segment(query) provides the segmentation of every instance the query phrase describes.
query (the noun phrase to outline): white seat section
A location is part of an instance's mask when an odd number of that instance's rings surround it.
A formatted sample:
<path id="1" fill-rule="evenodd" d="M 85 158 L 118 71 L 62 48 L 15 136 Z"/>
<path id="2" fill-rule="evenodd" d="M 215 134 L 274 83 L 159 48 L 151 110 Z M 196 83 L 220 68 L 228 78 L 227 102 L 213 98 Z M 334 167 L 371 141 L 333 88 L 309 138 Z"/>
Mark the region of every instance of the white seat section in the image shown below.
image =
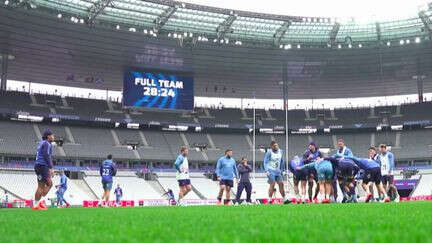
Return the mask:
<path id="1" fill-rule="evenodd" d="M 179 191 L 179 186 L 177 181 L 175 177 L 159 177 L 158 180 L 162 186 L 165 190 L 170 189 L 174 192 L 175 196 L 176 200 L 177 199 Z M 200 199 L 198 195 L 195 192 L 191 191 L 186 195 L 185 199 Z"/>
<path id="2" fill-rule="evenodd" d="M 113 193 L 115 188 L 119 184 L 123 191 L 123 200 L 129 200 L 152 199 L 162 199 L 163 197 L 147 182 L 144 179 L 136 177 L 113 177 L 113 185 L 111 199 L 115 198 Z M 84 178 L 84 179 L 90 187 L 96 194 L 99 198 L 103 195 L 103 190 L 101 182 L 101 176 L 88 176 Z"/>
<path id="3" fill-rule="evenodd" d="M 218 183 L 207 178 L 201 177 L 192 177 L 191 180 L 192 185 L 205 197 L 208 199 L 213 199 L 217 198 L 217 196 L 219 189 Z"/>
<path id="4" fill-rule="evenodd" d="M 426 174 L 422 175 L 418 185 L 417 186 L 415 190 L 412 194 L 412 196 L 417 196 L 432 195 L 432 174 Z"/>
<path id="5" fill-rule="evenodd" d="M 255 198 L 268 198 L 268 193 L 269 185 L 267 181 L 267 178 L 262 178 L 258 177 L 254 179 L 256 180 L 251 180 L 252 184 L 252 191 L 255 192 Z"/>
<path id="6" fill-rule="evenodd" d="M 37 181 L 36 176 L 33 172 L 15 171 L 0 171 L 0 185 L 6 189 L 12 192 L 22 198 L 27 199 L 34 199 L 35 191 L 37 187 Z M 68 188 L 65 194 L 65 198 L 70 204 L 75 205 L 82 205 L 82 201 L 91 197 L 78 187 L 72 180 L 68 180 Z M 49 193 L 48 192 L 47 198 L 56 198 L 56 190 L 55 185 L 59 185 L 59 176 L 55 176 L 53 179 L 53 186 Z"/>

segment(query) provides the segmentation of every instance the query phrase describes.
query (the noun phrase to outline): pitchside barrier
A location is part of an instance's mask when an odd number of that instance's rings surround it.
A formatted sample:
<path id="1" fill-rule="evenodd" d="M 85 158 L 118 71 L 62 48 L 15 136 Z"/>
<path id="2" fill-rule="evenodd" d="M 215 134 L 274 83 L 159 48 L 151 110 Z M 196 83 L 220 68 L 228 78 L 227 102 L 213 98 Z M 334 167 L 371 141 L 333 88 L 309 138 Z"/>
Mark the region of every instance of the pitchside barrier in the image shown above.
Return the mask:
<path id="1" fill-rule="evenodd" d="M 103 206 L 114 207 L 134 207 L 157 206 L 165 206 L 174 205 L 176 204 L 165 199 L 144 199 L 142 200 L 122 200 L 118 205 L 115 201 L 103 202 Z M 31 208 L 33 205 L 33 200 L 15 200 L 10 202 L 4 202 L 0 203 L 0 208 Z M 217 205 L 218 200 L 212 199 L 203 200 L 199 199 L 185 199 L 182 201 L 191 206 Z M 400 202 L 427 201 L 432 201 L 432 195 L 421 195 L 423 196 L 407 197 L 401 197 Z M 87 208 L 96 208 L 100 206 L 100 201 L 96 200 L 84 200 L 82 206 L 82 207 Z M 271 200 L 272 204 L 282 204 L 283 202 L 282 198 L 276 198 Z M 257 199 L 256 202 L 258 204 L 269 204 L 269 199 Z M 296 204 L 296 200 L 293 197 L 292 202 Z"/>

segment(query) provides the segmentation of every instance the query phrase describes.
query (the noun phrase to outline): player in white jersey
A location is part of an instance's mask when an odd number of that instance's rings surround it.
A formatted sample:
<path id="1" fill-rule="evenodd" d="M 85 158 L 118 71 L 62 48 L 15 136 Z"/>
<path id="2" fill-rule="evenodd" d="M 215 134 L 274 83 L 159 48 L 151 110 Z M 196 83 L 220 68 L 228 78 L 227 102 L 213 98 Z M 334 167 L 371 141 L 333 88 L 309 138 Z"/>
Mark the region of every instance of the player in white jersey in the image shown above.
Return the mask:
<path id="1" fill-rule="evenodd" d="M 386 144 L 381 144 L 380 147 L 380 153 L 378 157 L 378 161 L 380 162 L 382 178 L 382 182 L 385 189 L 388 195 L 390 196 L 391 200 L 394 200 L 399 196 L 396 188 L 394 185 L 394 173 L 393 173 L 395 165 L 394 160 L 394 154 L 387 150 L 387 148 Z"/>
<path id="2" fill-rule="evenodd" d="M 282 197 L 283 197 L 284 203 L 290 203 L 291 201 L 287 199 L 287 196 L 285 192 L 282 171 L 283 173 L 284 167 L 283 153 L 280 149 L 276 141 L 272 141 L 270 145 L 271 148 L 267 151 L 264 157 L 264 168 L 268 178 L 269 188 L 269 201 L 271 202 L 273 194 L 275 193 L 275 184 L 277 183 L 279 187 L 279 191 Z"/>
<path id="3" fill-rule="evenodd" d="M 178 204 L 180 205 L 184 205 L 181 200 L 190 192 L 192 188 L 189 175 L 189 169 L 188 160 L 187 156 L 189 151 L 187 147 L 183 146 L 180 149 L 180 153 L 177 158 L 175 162 L 176 174 L 176 178 L 179 184 L 179 189 Z"/>

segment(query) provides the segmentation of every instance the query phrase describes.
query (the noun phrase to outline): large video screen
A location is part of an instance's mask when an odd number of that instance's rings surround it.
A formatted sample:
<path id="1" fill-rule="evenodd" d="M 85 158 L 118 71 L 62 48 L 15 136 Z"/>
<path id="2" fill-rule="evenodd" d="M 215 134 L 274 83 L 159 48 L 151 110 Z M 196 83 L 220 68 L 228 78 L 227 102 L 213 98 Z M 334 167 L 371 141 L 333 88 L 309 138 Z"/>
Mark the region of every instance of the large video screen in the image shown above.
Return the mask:
<path id="1" fill-rule="evenodd" d="M 143 71 L 131 70 L 125 72 L 123 90 L 123 105 L 127 107 L 137 107 L 146 108 L 167 109 L 192 110 L 194 105 L 194 98 L 193 79 L 192 75 L 184 74 L 178 74 L 169 72 L 153 71 Z"/>

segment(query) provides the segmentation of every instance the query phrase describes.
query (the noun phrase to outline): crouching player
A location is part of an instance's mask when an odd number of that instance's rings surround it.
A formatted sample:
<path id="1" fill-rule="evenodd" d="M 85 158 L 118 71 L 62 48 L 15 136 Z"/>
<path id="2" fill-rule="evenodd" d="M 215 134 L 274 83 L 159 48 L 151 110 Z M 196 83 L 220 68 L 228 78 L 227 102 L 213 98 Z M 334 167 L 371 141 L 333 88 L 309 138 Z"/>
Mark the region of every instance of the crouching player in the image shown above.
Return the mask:
<path id="1" fill-rule="evenodd" d="M 355 189 L 355 181 L 354 177 L 358 174 L 359 168 L 351 159 L 347 159 L 345 158 L 338 161 L 338 165 L 336 168 L 336 173 L 339 184 L 343 194 L 343 198 L 342 203 L 349 202 L 357 202 L 357 197 Z"/>
<path id="2" fill-rule="evenodd" d="M 269 202 L 272 202 L 272 198 L 274 191 L 276 182 L 278 184 L 279 190 L 285 204 L 292 203 L 287 197 L 285 192 L 282 171 L 284 170 L 283 153 L 281 149 L 279 149 L 278 142 L 272 141 L 270 145 L 271 148 L 267 151 L 264 157 L 264 161 L 263 165 L 268 178 L 269 188 Z"/>
<path id="3" fill-rule="evenodd" d="M 294 190 L 296 197 L 297 203 L 306 202 L 306 184 L 307 182 L 306 175 L 305 171 L 301 170 L 296 170 L 297 167 L 300 167 L 304 165 L 303 161 L 301 160 L 299 156 L 295 156 L 289 163 L 288 168 L 289 170 L 293 175 Z M 301 195 L 300 197 L 299 190 L 299 184 L 301 184 Z"/>
<path id="4" fill-rule="evenodd" d="M 314 168 L 317 172 L 319 187 L 319 196 L 318 201 L 324 203 L 331 203 L 330 196 L 332 189 L 332 183 L 334 176 L 333 168 L 332 164 L 329 160 L 320 158 L 316 158 L 318 159 L 316 161 L 297 168 L 297 170 L 301 170 Z"/>
<path id="5" fill-rule="evenodd" d="M 370 187 L 374 182 L 382 199 L 383 198 L 385 203 L 390 201 L 390 200 L 381 182 L 382 178 L 381 173 L 381 169 L 379 163 L 376 161 L 371 159 L 352 157 L 348 157 L 350 156 L 344 158 L 346 159 L 352 159 L 357 166 L 365 171 L 362 187 L 366 192 L 367 195 L 365 201 L 367 204 L 371 200 L 372 194 L 370 190 Z"/>

